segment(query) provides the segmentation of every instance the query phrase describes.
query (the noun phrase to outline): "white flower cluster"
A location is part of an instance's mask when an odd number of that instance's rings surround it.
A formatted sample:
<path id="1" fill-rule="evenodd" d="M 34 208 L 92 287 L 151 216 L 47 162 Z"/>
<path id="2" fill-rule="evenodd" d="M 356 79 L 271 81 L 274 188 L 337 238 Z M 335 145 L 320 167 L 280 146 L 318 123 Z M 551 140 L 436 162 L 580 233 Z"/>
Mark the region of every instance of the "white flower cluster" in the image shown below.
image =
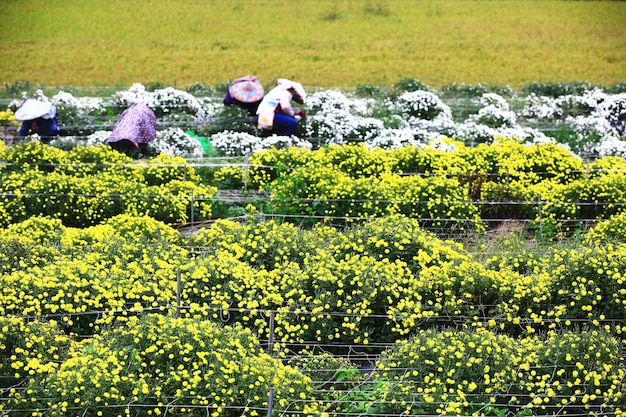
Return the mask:
<path id="1" fill-rule="evenodd" d="M 77 137 L 78 136 L 59 136 L 53 139 L 50 143 L 50 145 L 63 149 L 69 149 L 80 146 L 98 146 L 106 143 L 106 140 L 111 136 L 111 131 L 99 130 L 89 135 Z"/>
<path id="2" fill-rule="evenodd" d="M 101 145 L 106 143 L 107 139 L 111 136 L 111 132 L 107 131 L 99 130 L 86 137 L 83 144 L 85 146 L 96 146 Z"/>
<path id="3" fill-rule="evenodd" d="M 258 143 L 260 142 L 260 138 L 245 132 L 223 131 L 211 136 L 211 143 L 217 150 L 221 154 L 227 156 L 232 156 L 249 155 L 255 152 L 258 148 Z"/>
<path id="4" fill-rule="evenodd" d="M 403 128 L 399 129 L 382 129 L 378 136 L 372 138 L 368 141 L 365 142 L 365 146 L 370 149 L 380 148 L 391 149 L 400 148 L 406 146 L 417 146 L 422 144 L 420 140 L 416 139 L 416 132 L 410 128 Z"/>
<path id="5" fill-rule="evenodd" d="M 124 108 L 129 107 L 138 102 L 142 102 L 152 107 L 151 93 L 146 90 L 144 85 L 139 83 L 134 83 L 129 89 L 115 92 L 111 99 L 111 103 L 115 105 L 116 104 Z"/>
<path id="6" fill-rule="evenodd" d="M 365 141 L 377 137 L 384 128 L 384 124 L 381 120 L 367 116 L 373 102 L 360 99 L 352 100 L 342 93 L 337 91 L 326 90 L 314 93 L 307 98 L 307 110 L 310 114 L 306 124 L 306 136 L 320 139 L 321 144 L 343 144 L 350 140 L 358 140 Z"/>
<path id="7" fill-rule="evenodd" d="M 485 93 L 480 98 L 478 102 L 484 106 L 479 109 L 478 113 L 470 116 L 467 121 L 493 128 L 512 128 L 517 126 L 517 118 L 515 113 L 511 111 L 508 103 L 504 98 L 497 94 L 493 93 Z"/>
<path id="8" fill-rule="evenodd" d="M 51 102 L 57 107 L 72 107 L 77 108 L 81 107 L 80 101 L 71 94 L 63 91 L 59 91 L 52 99 Z"/>
<path id="9" fill-rule="evenodd" d="M 144 102 L 160 116 L 172 114 L 184 114 L 191 115 L 200 119 L 206 119 L 209 111 L 213 111 L 213 106 L 205 106 L 203 102 L 187 92 L 169 87 L 152 92 L 148 92 L 145 87 L 139 83 L 135 83 L 127 90 L 116 92 L 111 99 L 111 103 L 122 108 L 128 107 L 138 102 Z"/>
<path id="10" fill-rule="evenodd" d="M 393 103 L 397 112 L 408 117 L 410 122 L 414 119 L 418 119 L 433 120 L 438 117 L 451 117 L 451 110 L 435 93 L 418 90 L 406 92 L 400 95 Z"/>
<path id="11" fill-rule="evenodd" d="M 168 88 L 157 90 L 152 93 L 151 102 L 154 107 L 162 109 L 163 113 L 181 112 L 203 118 L 206 116 L 204 108 L 199 100 L 187 92 L 168 87 Z"/>
<path id="12" fill-rule="evenodd" d="M 616 129 L 618 134 L 622 135 L 626 135 L 626 93 L 610 96 L 599 104 L 599 113 L 605 116 L 612 126 Z"/>
<path id="13" fill-rule="evenodd" d="M 516 115 L 510 108 L 506 100 L 498 94 L 487 93 L 478 98 L 477 102 L 481 107 L 477 114 L 470 115 L 463 123 L 454 123 L 450 107 L 445 104 L 434 93 L 426 91 L 416 91 L 406 92 L 395 99 L 386 99 L 381 105 L 392 113 L 388 117 L 397 127 L 393 128 L 385 127 L 382 121 L 373 117 L 366 117 L 373 107 L 372 102 L 352 100 L 339 92 L 322 91 L 312 94 L 306 109 L 312 114 L 307 120 L 307 136 L 321 138 L 321 144 L 344 143 L 350 141 L 361 141 L 370 149 L 378 147 L 389 149 L 405 146 L 420 146 L 445 137 L 453 137 L 469 143 L 484 143 L 492 141 L 496 135 L 507 135 L 531 142 L 543 142 L 549 139 L 538 130 L 519 126 Z M 365 113 L 358 114 L 353 109 L 362 109 Z M 359 105 L 353 105 L 352 101 L 357 101 Z"/>
<path id="14" fill-rule="evenodd" d="M 203 149 L 201 143 L 180 128 L 165 128 L 167 129 L 157 131 L 157 135 L 155 140 L 150 145 L 152 152 L 161 153 L 189 158 L 199 158 L 203 156 Z"/>
<path id="15" fill-rule="evenodd" d="M 269 137 L 263 138 L 244 132 L 224 131 L 210 136 L 211 144 L 217 149 L 220 154 L 227 156 L 239 156 L 250 155 L 261 150 L 273 148 L 301 147 L 311 149 L 312 145 L 311 142 L 291 135 L 291 137 L 274 135 Z"/>
<path id="16" fill-rule="evenodd" d="M 574 132 L 573 141 L 581 144 L 579 152 L 588 153 L 594 153 L 600 156 L 626 156 L 626 143 L 623 138 L 626 133 L 626 94 L 609 95 L 599 89 L 595 88 L 580 95 L 567 95 L 556 98 L 540 97 L 533 95 L 527 97 L 526 105 L 521 113 L 524 117 L 537 121 L 556 121 L 558 126 L 569 126 Z"/>
<path id="17" fill-rule="evenodd" d="M 546 120 L 559 119 L 563 117 L 563 110 L 556 105 L 555 99 L 543 96 L 538 96 L 532 92 L 526 99 L 525 107 L 520 112 L 521 116 L 529 120 Z"/>

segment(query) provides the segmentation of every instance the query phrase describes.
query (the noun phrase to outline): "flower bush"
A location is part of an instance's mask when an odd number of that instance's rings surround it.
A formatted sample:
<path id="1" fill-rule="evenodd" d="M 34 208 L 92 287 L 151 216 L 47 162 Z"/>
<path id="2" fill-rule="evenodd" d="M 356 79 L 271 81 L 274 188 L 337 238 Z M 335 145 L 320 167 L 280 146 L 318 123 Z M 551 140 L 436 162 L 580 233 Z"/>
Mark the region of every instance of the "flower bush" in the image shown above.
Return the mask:
<path id="1" fill-rule="evenodd" d="M 374 376 L 386 380 L 386 389 L 378 395 L 375 402 L 378 412 L 391 414 L 488 415 L 497 410 L 515 413 L 527 408 L 540 415 L 563 412 L 566 408 L 568 413 L 579 412 L 586 415 L 619 411 L 624 394 L 614 382 L 623 379 L 624 371 L 620 364 L 619 342 L 604 332 L 568 332 L 562 335 L 551 332 L 546 336 L 515 339 L 485 331 L 470 332 L 450 330 L 441 332 L 426 331 L 388 351 L 378 365 Z"/>
<path id="2" fill-rule="evenodd" d="M 211 216 L 211 200 L 217 189 L 199 183 L 199 179 L 185 160 L 162 156 L 140 164 L 133 163 L 131 159 L 105 146 L 73 150 L 69 152 L 35 142 L 29 142 L 17 146 L 7 147 L 3 156 L 8 163 L 3 167 L 6 172 L 3 176 L 1 201 L 3 206 L 0 217 L 5 224 L 17 222 L 34 215 L 46 215 L 61 219 L 68 225 L 81 226 L 93 225 L 115 215 L 124 213 L 147 214 L 166 222 L 186 222 L 193 214 L 205 218 Z"/>
<path id="3" fill-rule="evenodd" d="M 267 392 L 272 386 L 277 407 L 286 415 L 297 415 L 315 412 L 315 402 L 310 402 L 313 389 L 308 378 L 259 350 L 258 343 L 248 330 L 237 328 L 221 328 L 209 322 L 200 322 L 157 315 L 148 315 L 142 318 L 127 318 L 122 324 L 84 341 L 70 350 L 65 361 L 57 368 L 44 373 L 40 368 L 35 368 L 43 375 L 31 379 L 29 386 L 24 392 L 15 392 L 12 411 L 32 409 L 31 398 L 47 397 L 46 403 L 38 405 L 31 415 L 64 416 L 68 414 L 102 416 L 149 414 L 195 415 L 194 409 L 200 408 L 214 416 L 259 415 L 259 409 L 268 406 Z"/>
<path id="4" fill-rule="evenodd" d="M 588 242 L 591 243 L 599 241 L 615 239 L 622 240 L 626 238 L 626 227 L 625 229 L 626 211 L 609 217 L 607 220 L 600 222 L 593 227 L 585 236 Z"/>
<path id="5" fill-rule="evenodd" d="M 408 116 L 418 119 L 433 120 L 438 117 L 449 117 L 451 112 L 449 108 L 439 99 L 437 95 L 431 92 L 418 90 L 405 92 L 395 99 L 394 103 L 396 111 Z"/>
<path id="6" fill-rule="evenodd" d="M 1 110 L 0 113 L 0 123 L 3 127 L 7 126 L 11 126 L 15 127 L 19 126 L 19 123 L 15 120 L 14 116 L 14 112 L 9 108 L 5 109 L 7 110 Z"/>
<path id="7" fill-rule="evenodd" d="M 196 139 L 192 137 L 180 128 L 158 129 L 156 138 L 149 146 L 149 153 L 152 155 L 158 155 L 162 154 L 190 158 L 199 158 L 203 156 L 204 152 L 201 143 Z"/>
<path id="8" fill-rule="evenodd" d="M 372 99 L 356 100 L 345 94 L 318 93 L 308 104 L 311 121 L 335 110 L 346 118 L 340 140 L 363 142 L 347 145 L 325 143 L 319 150 L 308 139 L 251 136 L 239 148 L 228 145 L 231 133 L 213 135 L 232 164 L 208 176 L 205 170 L 168 151 L 138 162 L 104 145 L 53 148 L 31 140 L 16 146 L 0 145 L 0 330 L 0 415 L 257 415 L 267 412 L 273 387 L 274 414 L 333 415 L 337 414 L 546 415 L 621 415 L 625 407 L 623 342 L 626 297 L 623 232 L 624 159 L 610 152 L 590 162 L 530 130 L 527 136 L 514 134 L 532 115 L 538 127 L 548 116 L 570 126 L 588 149 L 619 142 L 620 98 L 597 91 L 571 92 L 572 98 L 536 98 L 557 112 L 529 104 L 527 116 L 500 118 L 513 98 L 480 91 L 472 97 L 471 124 L 490 130 L 478 146 L 454 134 L 456 126 L 446 110 L 432 120 L 403 114 L 394 107 L 381 124 L 366 122 L 384 112 Z M 244 206 L 245 220 L 213 220 L 216 185 L 257 192 L 259 200 Z M 171 90 L 158 95 L 136 86 L 134 95 L 157 98 L 172 110 L 180 105 Z M 386 132 L 406 132 L 383 139 L 388 151 L 372 144 Z M 187 108 L 177 122 L 204 117 Z M 171 138 L 188 136 L 181 128 L 162 130 Z M 407 81 L 408 87 L 426 102 L 423 87 Z M 69 107 L 83 106 L 61 93 L 57 98 Z M 520 223 L 512 235 L 504 229 L 511 217 Z M 362 122 L 366 129 L 351 138 L 351 128 Z M 106 137 L 106 131 L 98 131 L 88 141 Z M 551 243 L 546 238 L 576 237 Z M 389 95 L 390 103 L 405 94 Z M 208 110 L 211 100 L 200 102 Z"/>
<path id="9" fill-rule="evenodd" d="M 621 349 L 626 292 L 623 277 L 624 244 L 575 246 L 531 251 L 511 245 L 511 253 L 473 255 L 462 243 L 442 240 L 422 229 L 420 221 L 396 214 L 342 229 L 320 225 L 307 230 L 287 222 L 218 220 L 210 227 L 184 234 L 147 216 L 121 215 L 101 224 L 85 228 L 66 227 L 57 219 L 35 217 L 0 230 L 1 281 L 0 310 L 4 322 L 0 345 L 4 411 L 19 415 L 45 409 L 57 414 L 112 413 L 152 412 L 189 413 L 198 406 L 218 413 L 241 412 L 249 405 L 248 414 L 267 406 L 269 386 L 275 386 L 275 406 L 287 413 L 326 410 L 346 412 L 469 414 L 488 415 L 497 411 L 551 413 L 561 409 L 582 414 L 619 411 L 624 397 Z M 321 389 L 332 377 L 314 384 L 305 375 L 306 357 L 315 353 L 318 345 L 335 358 L 349 357 L 354 349 L 373 354 L 385 352 L 366 381 L 354 373 L 358 363 L 336 363 L 334 390 Z M 11 336 L 30 332 L 20 320 L 35 316 L 43 325 L 29 324 L 32 332 L 51 334 L 38 340 Z M 303 369 L 301 374 L 261 352 L 265 349 Z M 228 346 L 242 346 L 233 353 Z"/>

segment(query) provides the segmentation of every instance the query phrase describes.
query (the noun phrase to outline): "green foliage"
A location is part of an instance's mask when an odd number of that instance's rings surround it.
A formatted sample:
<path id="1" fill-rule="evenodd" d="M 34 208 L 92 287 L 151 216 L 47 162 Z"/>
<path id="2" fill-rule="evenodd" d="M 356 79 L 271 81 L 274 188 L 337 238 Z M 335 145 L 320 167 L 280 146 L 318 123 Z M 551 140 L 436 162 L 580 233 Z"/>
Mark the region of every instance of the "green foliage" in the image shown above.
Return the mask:
<path id="1" fill-rule="evenodd" d="M 217 93 L 215 89 L 209 85 L 197 82 L 187 86 L 185 89 L 187 92 L 197 97 L 200 96 L 211 96 Z"/>
<path id="2" fill-rule="evenodd" d="M 37 91 L 35 90 L 42 87 L 32 84 L 27 80 L 17 80 L 13 82 L 5 82 L 4 87 L 3 96 L 10 98 L 21 97 L 22 93 L 25 92 L 30 96 Z"/>
<path id="3" fill-rule="evenodd" d="M 544 132 L 547 136 L 555 139 L 558 143 L 567 145 L 575 152 L 581 152 L 584 148 L 584 144 L 580 143 L 577 132 L 574 127 L 569 124 L 565 123 L 560 123 L 548 129 Z"/>
<path id="4" fill-rule="evenodd" d="M 545 96 L 555 98 L 567 95 L 581 95 L 587 91 L 592 90 L 595 86 L 586 81 L 581 81 L 577 82 L 553 82 L 549 83 L 539 82 L 532 82 L 522 86 L 521 90 L 527 94 L 535 94 L 539 96 Z"/>
<path id="5" fill-rule="evenodd" d="M 626 82 L 620 82 L 622 83 L 617 83 L 610 86 L 606 89 L 607 93 L 612 94 L 617 94 L 626 93 Z"/>
<path id="6" fill-rule="evenodd" d="M 379 98 L 384 96 L 387 92 L 387 88 L 379 85 L 365 84 L 360 84 L 355 87 L 355 95 L 358 97 L 364 97 Z"/>
<path id="7" fill-rule="evenodd" d="M 399 93 L 411 91 L 432 91 L 427 85 L 420 81 L 416 79 L 412 78 L 402 78 L 393 85 L 393 88 L 397 90 Z"/>
<path id="8" fill-rule="evenodd" d="M 464 83 L 460 84 L 455 83 L 451 83 L 442 86 L 440 90 L 442 97 L 451 98 L 463 98 L 470 99 L 479 98 L 486 93 L 495 93 L 505 97 L 509 97 L 513 95 L 513 92 L 511 88 L 507 86 L 492 85 L 488 85 L 484 83 L 472 84 L 468 84 Z"/>

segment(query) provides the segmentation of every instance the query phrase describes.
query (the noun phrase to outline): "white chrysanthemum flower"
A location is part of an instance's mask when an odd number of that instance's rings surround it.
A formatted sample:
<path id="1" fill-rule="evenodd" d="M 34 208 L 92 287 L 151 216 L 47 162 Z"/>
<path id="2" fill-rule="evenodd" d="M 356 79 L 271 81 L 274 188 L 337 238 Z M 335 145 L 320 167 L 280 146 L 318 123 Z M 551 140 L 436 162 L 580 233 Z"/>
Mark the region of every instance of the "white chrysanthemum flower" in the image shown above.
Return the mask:
<path id="1" fill-rule="evenodd" d="M 339 111 L 346 113 L 350 113 L 350 108 L 351 104 L 350 101 L 346 95 L 338 91 L 332 90 L 324 90 L 315 92 L 307 97 L 306 102 L 306 108 L 309 113 L 325 113 Z"/>
<path id="2" fill-rule="evenodd" d="M 171 87 L 157 90 L 152 93 L 151 101 L 152 107 L 162 109 L 162 113 L 171 113 L 176 112 L 188 114 L 199 117 L 205 117 L 204 108 L 198 99 L 187 92 L 175 89 Z"/>
<path id="3" fill-rule="evenodd" d="M 507 127 L 514 127 L 517 123 L 517 119 L 514 112 L 502 108 L 497 105 L 490 104 L 485 107 L 481 108 L 477 114 L 471 115 L 468 119 L 468 121 L 494 128 Z"/>
<path id="4" fill-rule="evenodd" d="M 536 129 L 524 127 L 517 126 L 515 127 L 506 127 L 498 128 L 494 130 L 494 134 L 500 136 L 510 138 L 517 138 L 528 144 L 551 143 L 555 143 L 554 139 L 546 135 L 542 132 Z"/>
<path id="5" fill-rule="evenodd" d="M 611 96 L 607 96 L 606 100 L 601 103 L 598 108 L 598 112 L 602 117 L 606 118 L 612 127 L 616 129 L 617 133 L 620 135 L 626 134 L 626 93 L 622 93 Z"/>
<path id="6" fill-rule="evenodd" d="M 377 136 L 371 138 L 365 141 L 365 146 L 369 149 L 381 148 L 384 149 L 394 149 L 406 146 L 416 146 L 420 144 L 419 140 L 416 140 L 414 130 L 410 128 L 403 128 L 401 129 L 382 129 Z"/>
<path id="7" fill-rule="evenodd" d="M 138 102 L 143 102 L 149 106 L 149 107 L 153 107 L 151 97 L 151 93 L 146 90 L 144 85 L 140 83 L 135 83 L 127 90 L 118 91 L 114 93 L 111 100 L 113 104 L 122 107 L 128 107 Z"/>
<path id="8" fill-rule="evenodd" d="M 440 116 L 451 117 L 451 109 L 441 101 L 441 99 L 434 93 L 426 91 L 410 91 L 402 94 L 395 100 L 394 106 L 396 111 L 407 116 L 411 116 L 418 119 L 432 120 Z"/>
<path id="9" fill-rule="evenodd" d="M 626 158 L 626 141 L 621 139 L 617 137 L 610 137 L 606 138 L 591 148 L 591 151 L 598 154 L 599 157 L 612 156 L 617 156 L 621 157 Z"/>
<path id="10" fill-rule="evenodd" d="M 505 98 L 495 93 L 485 93 L 479 98 L 479 102 L 485 107 L 489 106 L 493 106 L 500 109 L 504 111 L 509 111 L 510 109 L 509 105 Z"/>
<path id="11" fill-rule="evenodd" d="M 557 106 L 556 100 L 550 97 L 538 96 L 532 92 L 526 99 L 524 108 L 521 110 L 520 115 L 525 118 L 530 120 L 561 119 L 563 116 L 563 110 Z"/>
<path id="12" fill-rule="evenodd" d="M 84 146 L 97 146 L 106 143 L 107 139 L 111 136 L 111 131 L 99 130 L 87 136 L 84 141 Z"/>
<path id="13" fill-rule="evenodd" d="M 261 149 L 261 138 L 258 137 L 245 132 L 222 131 L 211 136 L 210 141 L 220 154 L 228 156 L 236 156 L 249 155 Z"/>
<path id="14" fill-rule="evenodd" d="M 55 95 L 51 99 L 52 104 L 58 107 L 70 107 L 77 108 L 82 107 L 81 102 L 70 93 L 62 91 L 60 91 Z"/>
<path id="15" fill-rule="evenodd" d="M 282 149 L 290 147 L 298 147 L 303 148 L 312 149 L 312 145 L 309 141 L 299 138 L 296 136 L 285 136 L 273 135 L 265 138 L 262 138 L 258 145 L 258 149 L 256 150 L 275 148 L 280 148 Z"/>
<path id="16" fill-rule="evenodd" d="M 198 158 L 203 156 L 203 149 L 200 142 L 186 133 L 181 128 L 168 128 L 161 131 L 157 131 L 156 139 L 149 145 L 159 153 L 163 153 L 175 156 L 194 158 Z"/>
<path id="17" fill-rule="evenodd" d="M 470 121 L 466 121 L 458 125 L 455 133 L 454 138 L 469 144 L 478 143 L 492 143 L 496 130 L 490 127 Z"/>

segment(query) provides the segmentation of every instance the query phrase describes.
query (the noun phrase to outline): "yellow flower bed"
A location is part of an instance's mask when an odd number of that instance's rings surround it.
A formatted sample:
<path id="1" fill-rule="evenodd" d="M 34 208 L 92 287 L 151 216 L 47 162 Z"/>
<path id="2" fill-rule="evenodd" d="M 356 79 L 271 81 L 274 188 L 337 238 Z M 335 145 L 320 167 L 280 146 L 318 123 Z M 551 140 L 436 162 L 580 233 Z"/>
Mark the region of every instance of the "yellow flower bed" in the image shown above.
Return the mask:
<path id="1" fill-rule="evenodd" d="M 388 381 L 389 389 L 379 395 L 377 403 L 381 413 L 401 414 L 474 415 L 493 415 L 494 411 L 516 413 L 526 409 L 537 415 L 559 415 L 565 411 L 569 414 L 585 415 L 612 414 L 624 404 L 624 392 L 620 385 L 626 374 L 620 352 L 620 342 L 604 332 L 550 332 L 546 335 L 515 338 L 482 330 L 473 332 L 452 330 L 440 331 L 422 331 L 413 338 L 388 351 L 379 362 L 374 376 Z"/>
<path id="2" fill-rule="evenodd" d="M 193 215 L 195 219 L 211 217 L 211 200 L 218 189 L 202 184 L 194 168 L 182 159 L 161 155 L 151 160 L 136 164 L 128 157 L 104 145 L 97 147 L 78 147 L 68 152 L 35 142 L 29 142 L 24 144 L 5 148 L 0 156 L 8 163 L 0 167 L 2 176 L 0 204 L 0 222 L 4 225 L 18 222 L 32 216 L 44 215 L 60 219 L 67 225 L 80 227 L 91 226 L 118 214 L 147 215 L 168 223 L 184 223 L 189 221 Z"/>
<path id="3" fill-rule="evenodd" d="M 147 315 L 141 318 L 128 317 L 94 337 L 73 345 L 60 364 L 49 366 L 31 360 L 21 368 L 25 371 L 32 369 L 32 377 L 25 389 L 10 389 L 9 393 L 13 398 L 11 412 L 36 409 L 29 415 L 40 416 L 93 415 L 156 415 L 172 413 L 176 415 L 197 415 L 198 409 L 214 417 L 231 415 L 260 416 L 262 409 L 268 406 L 270 386 L 274 391 L 273 400 L 284 415 L 310 415 L 317 411 L 312 397 L 313 389 L 311 379 L 257 349 L 259 342 L 246 329 L 222 327 L 207 321 L 200 322 L 158 315 Z"/>

